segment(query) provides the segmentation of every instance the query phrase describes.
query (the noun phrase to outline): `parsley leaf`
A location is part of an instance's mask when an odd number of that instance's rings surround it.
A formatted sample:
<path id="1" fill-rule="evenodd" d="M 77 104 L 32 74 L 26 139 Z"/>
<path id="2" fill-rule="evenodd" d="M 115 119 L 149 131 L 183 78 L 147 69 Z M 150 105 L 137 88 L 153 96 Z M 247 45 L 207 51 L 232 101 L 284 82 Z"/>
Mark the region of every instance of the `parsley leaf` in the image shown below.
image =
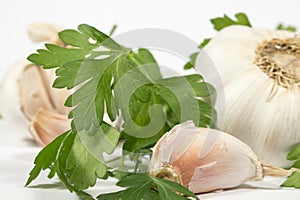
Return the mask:
<path id="1" fill-rule="evenodd" d="M 300 144 L 299 144 L 292 148 L 292 149 L 287 156 L 287 159 L 296 162 L 290 167 L 300 169 Z M 294 187 L 300 189 L 300 172 L 294 172 L 291 176 L 287 178 L 287 180 L 280 186 L 289 187 Z"/>
<path id="2" fill-rule="evenodd" d="M 60 148 L 63 142 L 69 133 L 68 132 L 59 136 L 39 153 L 35 159 L 34 163 L 35 165 L 35 167 L 31 170 L 30 175 L 25 185 L 26 186 L 30 184 L 33 180 L 37 178 L 38 174 L 43 170 L 48 169 L 52 170 L 54 168 L 53 164 L 57 158 L 57 156 L 59 153 Z M 49 178 L 53 177 L 55 174 L 55 170 L 54 170 L 49 174 Z M 54 175 L 53 173 L 54 171 Z"/>
<path id="3" fill-rule="evenodd" d="M 122 73 L 126 70 L 126 64 L 121 68 L 119 67 L 124 59 L 128 50 L 120 46 L 105 34 L 86 24 L 83 24 L 78 27 L 78 31 L 74 30 L 66 30 L 59 33 L 60 38 L 65 44 L 75 47 L 71 48 L 62 47 L 51 44 L 46 44 L 47 50 L 37 50 L 38 54 L 32 54 L 27 58 L 32 62 L 45 68 L 49 68 L 60 67 L 57 71 L 58 78 L 55 81 L 53 86 L 56 88 L 64 88 L 71 89 L 80 84 L 86 83 L 66 100 L 66 106 L 74 107 L 69 117 L 73 118 L 72 128 L 75 132 L 84 129 L 88 129 L 93 126 L 99 126 L 102 122 L 104 111 L 104 104 L 106 104 L 106 108 L 110 118 L 114 121 L 117 114 L 112 96 L 112 92 L 109 84 L 112 79 L 118 76 L 113 77 L 115 71 Z M 97 50 L 100 46 L 105 47 L 108 51 Z"/>
<path id="4" fill-rule="evenodd" d="M 212 115 L 215 115 L 215 111 L 209 104 L 199 100 L 202 97 L 210 96 L 209 95 L 214 92 L 211 86 L 204 82 L 200 75 L 195 74 L 192 75 L 162 79 L 158 81 L 147 84 L 137 90 L 133 95 L 129 104 L 129 112 L 130 116 L 124 118 L 125 123 L 123 135 L 127 140 L 124 145 L 123 149 L 131 152 L 137 149 L 149 147 L 153 146 L 163 134 L 176 124 L 189 120 L 193 120 L 198 126 L 213 126 L 210 119 Z M 159 117 L 159 114 L 155 117 L 150 117 L 151 109 L 155 104 L 163 105 L 161 106 L 162 112 L 167 114 Z M 128 120 L 133 120 L 136 122 L 133 127 L 128 127 Z M 149 123 L 153 123 L 155 127 L 161 127 L 155 131 L 155 128 L 149 126 Z M 145 127 L 146 126 L 150 127 L 150 129 L 138 127 L 138 125 Z M 122 110 L 123 115 L 126 111 L 125 107 Z M 124 91 L 126 88 L 120 88 L 119 91 Z M 154 118 L 158 121 L 150 122 Z M 146 135 L 144 134 L 149 132 L 153 134 Z M 133 76 L 128 79 L 133 81 Z M 149 113 L 149 115 L 145 115 L 142 113 Z M 123 101 L 127 98 L 122 98 Z M 136 132 L 132 134 L 134 130 Z"/>
<path id="5" fill-rule="evenodd" d="M 47 69 L 47 68 L 51 68 L 58 67 L 70 62 L 85 59 L 87 55 L 100 46 L 103 46 L 107 48 L 116 50 L 120 50 L 121 46 L 120 46 L 103 33 L 92 27 L 86 24 L 78 25 L 78 31 L 74 30 L 65 30 L 59 33 L 59 38 L 66 44 L 77 48 L 63 47 L 51 44 L 45 44 L 46 50 L 44 49 L 37 50 L 38 54 L 31 54 L 28 58 L 28 60 L 33 62 L 38 65 L 40 65 Z"/>
<path id="6" fill-rule="evenodd" d="M 107 168 L 102 154 L 105 152 L 111 154 L 114 150 L 118 141 L 120 133 L 109 125 L 103 122 L 100 129 L 89 130 L 89 134 L 85 131 L 77 133 L 70 131 L 67 132 L 58 137 L 41 151 L 35 159 L 35 166 L 30 173 L 30 176 L 26 182 L 26 186 L 30 184 L 38 175 L 43 170 L 50 169 L 49 178 L 53 178 L 56 173 L 57 175 L 70 191 L 74 191 L 83 194 L 81 191 L 95 185 L 97 178 L 105 178 L 107 175 Z"/>
<path id="7" fill-rule="evenodd" d="M 292 161 L 295 160 L 300 159 L 300 144 L 299 144 L 294 147 L 292 149 L 287 156 L 287 159 Z"/>
<path id="8" fill-rule="evenodd" d="M 293 172 L 293 174 L 289 177 L 288 178 L 281 186 L 286 187 L 293 187 L 299 189 L 300 189 L 300 172 Z"/>
<path id="9" fill-rule="evenodd" d="M 194 52 L 196 53 L 193 53 L 189 56 L 190 60 L 184 65 L 184 69 L 186 70 L 194 68 L 197 56 L 198 56 L 198 52 Z"/>
<path id="10" fill-rule="evenodd" d="M 195 64 L 198 53 L 199 52 L 196 52 L 194 53 L 189 56 L 190 60 L 189 62 L 188 62 L 184 65 L 184 69 L 188 70 L 189 69 L 193 68 Z M 207 38 L 205 39 L 204 39 L 202 43 L 197 47 L 200 49 L 202 49 L 208 44 L 211 39 L 212 38 Z"/>
<path id="11" fill-rule="evenodd" d="M 251 25 L 247 16 L 243 13 L 237 13 L 236 15 L 235 13 L 236 20 L 231 19 L 226 15 L 222 16 L 224 17 L 220 17 L 212 19 L 211 18 L 211 22 L 214 26 L 214 29 L 218 31 L 219 31 L 226 27 L 233 25 L 242 25 L 246 26 L 251 27 Z"/>
<path id="12" fill-rule="evenodd" d="M 279 25 L 275 28 L 278 30 L 284 30 L 292 32 L 296 32 L 297 30 L 297 28 L 293 26 L 286 26 L 282 24 L 277 24 Z"/>
<path id="13" fill-rule="evenodd" d="M 134 200 L 146 199 L 161 200 L 159 199 L 165 200 L 169 199 L 176 200 L 185 200 L 189 198 L 180 195 L 178 193 L 183 194 L 198 200 L 199 198 L 194 194 L 180 184 L 167 180 L 162 179 L 154 177 L 144 174 L 135 174 L 123 178 L 116 184 L 121 187 L 126 187 L 126 189 L 118 192 L 100 195 L 96 198 L 99 200 L 127 199 Z M 157 187 L 157 191 L 153 190 Z"/>

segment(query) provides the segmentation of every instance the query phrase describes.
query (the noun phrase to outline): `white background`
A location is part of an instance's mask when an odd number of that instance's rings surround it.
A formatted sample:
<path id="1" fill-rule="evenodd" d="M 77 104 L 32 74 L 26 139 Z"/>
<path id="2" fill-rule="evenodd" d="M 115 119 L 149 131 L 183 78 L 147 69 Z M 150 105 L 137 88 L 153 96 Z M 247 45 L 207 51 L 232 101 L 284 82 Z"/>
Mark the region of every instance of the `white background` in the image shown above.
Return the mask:
<path id="1" fill-rule="evenodd" d="M 139 28 L 162 28 L 175 31 L 184 35 L 199 43 L 205 38 L 213 36 L 215 33 L 209 19 L 227 14 L 231 17 L 238 12 L 246 12 L 253 26 L 267 27 L 273 29 L 280 22 L 293 25 L 300 26 L 299 0 L 228 0 L 188 0 L 177 2 L 173 0 L 152 0 L 148 1 L 138 0 L 119 1 L 113 0 L 86 0 L 82 1 L 68 0 L 53 0 L 49 1 L 35 0 L 0 0 L 0 56 L 1 60 L 0 67 L 0 78 L 6 70 L 16 62 L 27 57 L 42 45 L 32 44 L 27 35 L 26 28 L 31 22 L 42 21 L 54 23 L 67 28 L 75 28 L 81 23 L 88 23 L 107 33 L 114 24 L 118 25 L 116 34 Z M 42 185 L 49 189 L 30 188 L 23 188 L 23 184 L 32 165 L 33 159 L 39 148 L 30 142 L 27 130 L 17 131 L 13 125 L 2 121 L 0 127 L 0 199 L 77 199 L 77 197 L 68 193 L 62 186 L 50 184 Z M 250 199 L 300 199 L 300 191 L 281 189 L 245 189 L 244 185 L 241 189 L 203 195 L 201 199 Z M 283 180 L 269 179 L 264 186 L 275 187 Z M 93 192 L 106 191 L 110 189 L 108 184 Z"/>

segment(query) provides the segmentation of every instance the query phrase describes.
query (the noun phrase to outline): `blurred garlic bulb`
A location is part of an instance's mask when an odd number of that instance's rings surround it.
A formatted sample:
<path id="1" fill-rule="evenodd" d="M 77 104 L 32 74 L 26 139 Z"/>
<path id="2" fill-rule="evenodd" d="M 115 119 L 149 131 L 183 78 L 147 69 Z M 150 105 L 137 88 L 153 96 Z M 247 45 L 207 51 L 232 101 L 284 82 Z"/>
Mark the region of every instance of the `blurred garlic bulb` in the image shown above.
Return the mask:
<path id="1" fill-rule="evenodd" d="M 55 137 L 69 129 L 70 129 L 70 120 L 66 118 L 70 110 L 71 109 L 64 106 L 65 99 L 70 95 L 70 91 L 52 88 L 52 84 L 56 77 L 54 70 L 44 70 L 40 67 L 26 61 L 21 61 L 11 68 L 4 77 L 3 81 L 2 81 L 0 109 L 4 119 L 9 123 L 13 125 L 18 126 L 20 130 L 24 130 L 28 127 L 36 142 L 44 146 L 51 142 Z M 29 28 L 29 34 L 32 40 L 38 42 L 43 41 L 51 43 L 60 44 L 57 33 L 60 29 L 57 26 L 45 23 L 33 23 Z"/>
<path id="2" fill-rule="evenodd" d="M 157 177 L 175 181 L 180 183 L 195 193 L 202 193 L 216 190 L 236 187 L 247 181 L 257 181 L 261 180 L 266 176 L 281 176 L 285 177 L 290 175 L 295 169 L 287 170 L 269 165 L 260 160 L 248 146 L 236 138 L 226 133 L 211 129 L 195 127 L 192 121 L 189 121 L 176 126 L 162 137 L 154 147 L 150 167 L 150 174 Z"/>
<path id="3" fill-rule="evenodd" d="M 299 88 L 300 84 L 300 37 L 295 33 L 284 31 L 276 31 L 257 28 L 251 28 L 243 26 L 230 26 L 220 31 L 209 43 L 204 49 L 214 64 L 223 84 L 225 97 L 224 101 L 225 111 L 224 110 L 225 117 L 224 122 L 217 125 L 220 129 L 237 137 L 249 145 L 262 159 L 271 164 L 283 167 L 287 167 L 291 164 L 286 160 L 286 156 L 292 147 L 300 142 L 300 125 L 299 121 L 300 111 L 300 92 Z M 217 85 L 216 74 L 208 73 L 209 69 L 205 69 L 205 57 L 203 53 L 197 58 L 196 67 L 206 80 L 216 87 L 217 93 L 223 89 Z M 222 109 L 217 107 L 217 110 Z"/>

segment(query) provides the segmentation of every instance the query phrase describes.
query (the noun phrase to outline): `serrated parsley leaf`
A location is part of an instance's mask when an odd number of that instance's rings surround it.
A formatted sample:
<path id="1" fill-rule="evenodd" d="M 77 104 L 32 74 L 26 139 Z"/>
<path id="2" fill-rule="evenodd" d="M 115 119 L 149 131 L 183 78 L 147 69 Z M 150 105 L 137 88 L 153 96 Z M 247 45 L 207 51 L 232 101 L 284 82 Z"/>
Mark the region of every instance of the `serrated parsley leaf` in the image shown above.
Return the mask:
<path id="1" fill-rule="evenodd" d="M 69 62 L 73 62 L 79 60 L 85 59 L 93 50 L 101 46 L 114 50 L 118 50 L 122 49 L 121 47 L 106 35 L 93 27 L 85 24 L 78 25 L 78 31 L 74 30 L 65 30 L 59 33 L 59 36 L 62 42 L 71 46 L 63 47 L 51 44 L 45 44 L 46 49 L 37 50 L 38 54 L 31 54 L 28 58 L 28 60 L 47 69 L 61 66 Z"/>
<path id="2" fill-rule="evenodd" d="M 290 160 L 295 160 L 300 159 L 300 144 L 299 144 L 295 146 L 294 146 L 287 156 L 287 159 Z"/>
<path id="3" fill-rule="evenodd" d="M 226 27 L 233 25 L 242 25 L 246 26 L 251 27 L 251 25 L 247 16 L 243 13 L 237 13 L 236 15 L 235 13 L 236 20 L 234 20 L 230 18 L 226 15 L 222 16 L 224 17 L 220 17 L 212 19 L 211 18 L 211 23 L 213 24 L 215 29 L 218 31 L 219 31 Z"/>
<path id="4" fill-rule="evenodd" d="M 296 168 L 300 170 L 300 144 L 294 146 L 287 156 L 287 159 L 290 160 L 295 160 L 295 163 L 290 167 L 295 168 Z M 287 187 L 294 187 L 300 189 L 300 172 L 294 172 L 291 176 L 287 178 L 287 179 L 282 185 L 282 186 Z"/>
<path id="5" fill-rule="evenodd" d="M 102 178 L 106 177 L 107 169 L 105 161 L 103 157 L 103 152 L 110 154 L 113 152 L 117 145 L 120 133 L 109 125 L 105 123 L 102 123 L 101 128 L 92 130 L 82 132 L 76 133 L 70 131 L 60 136 L 41 151 L 35 160 L 35 166 L 31 172 L 26 185 L 29 185 L 38 175 L 43 170 L 50 169 L 49 178 L 52 178 L 56 173 L 69 190 L 81 193 L 81 191 L 95 185 L 97 178 Z"/>
<path id="6" fill-rule="evenodd" d="M 52 170 L 54 164 L 58 154 L 59 154 L 59 150 L 64 140 L 69 133 L 68 132 L 63 134 L 58 137 L 40 152 L 36 157 L 34 162 L 35 166 L 32 170 L 31 169 L 30 175 L 25 185 L 26 186 L 30 184 L 34 179 L 36 179 L 39 174 L 42 170 L 48 169 Z M 54 174 L 50 174 L 50 175 L 52 178 Z"/>
<path id="7" fill-rule="evenodd" d="M 275 28 L 278 30 L 284 30 L 292 32 L 296 32 L 297 30 L 297 28 L 293 26 L 286 26 L 282 24 L 280 24 Z"/>
<path id="8" fill-rule="evenodd" d="M 300 189 L 300 172 L 295 172 L 280 186 L 287 187 L 293 187 L 299 189 Z"/>
<path id="9" fill-rule="evenodd" d="M 198 56 L 198 52 L 194 52 L 196 53 L 192 53 L 189 57 L 190 60 L 184 65 L 184 69 L 186 70 L 194 68 L 197 56 Z"/>
<path id="10" fill-rule="evenodd" d="M 194 68 L 196 61 L 197 55 L 198 57 L 198 52 L 194 52 L 196 53 L 191 54 L 189 57 L 190 60 L 184 65 L 184 69 L 187 70 L 193 68 Z M 202 49 L 210 42 L 211 38 L 208 38 L 204 39 L 202 43 L 197 47 L 200 49 Z"/>
<path id="11" fill-rule="evenodd" d="M 58 67 L 57 74 L 58 78 L 54 81 L 54 87 L 71 89 L 81 84 L 78 90 L 67 99 L 66 105 L 74 108 L 69 116 L 73 118 L 72 129 L 77 132 L 92 127 L 99 127 L 102 122 L 104 111 L 104 106 L 112 121 L 116 118 L 117 112 L 112 93 L 112 80 L 117 81 L 119 76 L 127 71 L 126 58 L 128 50 L 120 46 L 105 34 L 90 26 L 83 24 L 78 27 L 78 31 L 74 30 L 66 30 L 59 33 L 60 38 L 65 44 L 69 45 L 68 48 L 49 44 L 46 45 L 47 50 L 38 50 L 38 54 L 32 54 L 27 58 L 31 61 L 46 68 Z M 102 50 L 96 50 L 101 46 Z"/>
<path id="12" fill-rule="evenodd" d="M 146 174 L 135 174 L 123 178 L 116 184 L 121 187 L 125 187 L 127 189 L 117 192 L 108 194 L 104 194 L 97 196 L 98 200 L 111 200 L 113 199 L 132 200 L 150 199 L 155 200 L 157 199 L 164 200 L 170 199 L 175 200 L 184 200 L 188 199 L 187 197 L 191 197 L 198 200 L 198 197 L 186 188 L 179 184 L 168 180 L 164 180 L 159 178 L 153 177 Z M 179 195 L 178 193 L 186 195 L 186 197 Z M 157 190 L 152 189 L 157 187 Z"/>
<path id="13" fill-rule="evenodd" d="M 188 120 L 192 120 L 199 126 L 211 126 L 211 119 L 215 112 L 213 108 L 208 104 L 198 99 L 202 97 L 208 96 L 215 91 L 206 83 L 204 83 L 201 76 L 197 74 L 179 77 L 173 77 L 151 82 L 140 87 L 133 94 L 129 102 L 129 115 L 124 115 L 127 107 L 122 108 L 121 111 L 123 114 L 125 123 L 123 136 L 127 139 L 124 145 L 124 150 L 132 152 L 136 149 L 150 147 L 156 143 L 160 137 L 172 127 L 177 124 Z M 155 117 L 150 117 L 151 109 L 156 105 L 161 105 L 160 110 L 161 108 L 162 115 L 159 114 L 159 110 Z M 132 120 L 135 122 L 133 127 L 127 127 L 131 124 L 126 120 Z M 141 127 L 150 126 L 152 123 L 155 128 L 151 127 L 149 130 Z M 121 88 L 114 93 L 126 90 L 125 88 Z M 153 118 L 160 122 L 151 121 Z M 152 133 L 147 135 L 144 133 Z M 158 127 L 161 129 L 154 129 Z M 134 134 L 132 130 L 135 130 Z"/>
<path id="14" fill-rule="evenodd" d="M 197 47 L 200 49 L 202 49 L 210 42 L 211 38 L 208 38 L 204 39 L 200 45 Z"/>

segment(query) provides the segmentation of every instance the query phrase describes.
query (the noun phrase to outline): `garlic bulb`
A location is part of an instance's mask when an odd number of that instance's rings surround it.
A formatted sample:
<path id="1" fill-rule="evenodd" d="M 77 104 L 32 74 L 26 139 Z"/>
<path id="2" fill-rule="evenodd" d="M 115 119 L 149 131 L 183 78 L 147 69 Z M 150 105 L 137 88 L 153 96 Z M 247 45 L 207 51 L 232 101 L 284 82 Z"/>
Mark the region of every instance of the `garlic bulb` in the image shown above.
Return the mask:
<path id="1" fill-rule="evenodd" d="M 243 26 L 230 26 L 220 31 L 209 43 L 204 49 L 214 64 L 222 81 L 224 90 L 225 98 L 224 123 L 219 122 L 218 127 L 222 130 L 235 136 L 247 143 L 262 159 L 271 164 L 283 167 L 287 167 L 291 164 L 286 160 L 286 156 L 291 148 L 295 145 L 300 142 L 300 125 L 299 121 L 300 109 L 300 94 L 299 90 L 300 82 L 300 37 L 295 33 L 284 31 L 275 31 L 258 28 L 251 28 Z M 207 81 L 216 87 L 217 93 L 223 89 L 217 85 L 216 74 L 204 73 L 210 70 L 205 69 L 204 60 L 207 58 L 201 52 L 196 63 L 196 68 L 203 74 Z M 223 108 L 217 107 L 217 111 Z"/>
<path id="2" fill-rule="evenodd" d="M 150 174 L 157 177 L 175 181 L 186 187 L 194 193 L 202 193 L 221 189 L 232 188 L 237 186 L 247 181 L 257 181 L 261 180 L 266 176 L 289 176 L 295 169 L 287 170 L 269 165 L 260 160 L 246 144 L 234 137 L 226 133 L 211 129 L 195 127 L 192 121 L 189 121 L 176 126 L 162 137 L 154 147 L 150 167 Z"/>
<path id="3" fill-rule="evenodd" d="M 3 81 L 2 81 L 0 109 L 4 119 L 10 124 L 19 127 L 20 131 L 26 130 L 28 127 L 36 142 L 44 146 L 51 142 L 55 137 L 69 129 L 70 129 L 70 120 L 66 118 L 70 110 L 71 109 L 64 106 L 65 99 L 70 95 L 70 91 L 64 89 L 62 90 L 52 88 L 52 84 L 56 77 L 54 70 L 44 70 L 40 67 L 33 64 L 27 61 L 21 61 L 11 68 L 4 77 Z M 45 41 L 57 44 L 60 44 L 57 33 L 59 29 L 57 26 L 45 23 L 32 23 L 28 31 L 32 41 Z"/>

